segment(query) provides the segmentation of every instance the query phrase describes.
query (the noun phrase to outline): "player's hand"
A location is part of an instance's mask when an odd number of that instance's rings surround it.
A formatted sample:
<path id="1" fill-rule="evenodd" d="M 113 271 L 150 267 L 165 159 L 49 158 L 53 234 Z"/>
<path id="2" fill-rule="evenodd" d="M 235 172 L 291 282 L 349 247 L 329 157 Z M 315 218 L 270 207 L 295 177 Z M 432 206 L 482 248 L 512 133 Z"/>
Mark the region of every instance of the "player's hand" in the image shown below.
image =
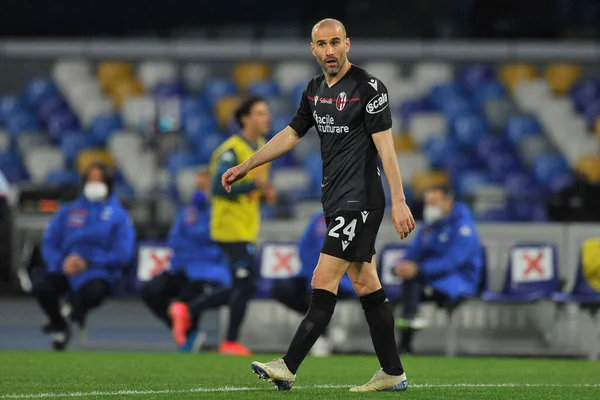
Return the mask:
<path id="1" fill-rule="evenodd" d="M 76 255 L 75 264 L 76 273 L 79 273 L 84 271 L 87 270 L 88 266 L 87 262 L 82 258 L 81 257 Z"/>
<path id="2" fill-rule="evenodd" d="M 402 261 L 399 265 L 394 268 L 395 275 L 401 278 L 406 279 L 410 279 L 416 276 L 418 272 L 418 266 L 412 261 Z"/>
<path id="3" fill-rule="evenodd" d="M 227 170 L 222 176 L 222 185 L 229 194 L 232 184 L 246 176 L 249 171 L 245 164 L 240 164 Z"/>
<path id="4" fill-rule="evenodd" d="M 75 254 L 71 254 L 64 260 L 63 265 L 63 271 L 65 275 L 70 276 L 74 275 L 78 272 L 77 261 L 79 257 Z"/>
<path id="5" fill-rule="evenodd" d="M 399 235 L 401 239 L 405 239 L 415 228 L 415 221 L 410 210 L 405 201 L 397 201 L 392 204 L 392 220 L 395 228 Z"/>

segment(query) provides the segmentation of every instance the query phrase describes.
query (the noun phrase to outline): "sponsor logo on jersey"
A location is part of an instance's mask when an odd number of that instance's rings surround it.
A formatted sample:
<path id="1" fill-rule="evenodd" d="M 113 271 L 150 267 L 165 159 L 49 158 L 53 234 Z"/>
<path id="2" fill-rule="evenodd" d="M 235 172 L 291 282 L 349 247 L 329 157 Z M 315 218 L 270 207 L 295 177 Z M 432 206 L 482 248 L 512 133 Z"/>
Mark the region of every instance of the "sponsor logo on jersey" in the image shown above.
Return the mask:
<path id="1" fill-rule="evenodd" d="M 348 99 L 347 100 L 347 95 L 345 92 L 341 92 L 337 97 L 336 102 L 336 107 L 338 111 L 342 111 L 344 109 Z"/>
<path id="2" fill-rule="evenodd" d="M 376 96 L 367 103 L 366 108 L 367 113 L 372 114 L 376 114 L 386 109 L 389 105 L 388 101 L 388 97 L 387 93 L 381 93 Z"/>
<path id="3" fill-rule="evenodd" d="M 336 125 L 335 120 L 331 115 L 327 114 L 324 116 L 319 116 L 315 110 L 313 113 L 313 117 L 316 123 L 317 130 L 322 133 L 349 133 L 349 127 L 344 125 L 342 126 Z"/>
<path id="4" fill-rule="evenodd" d="M 367 82 L 371 87 L 373 87 L 374 90 L 377 90 L 378 84 L 377 80 L 375 79 L 371 79 L 371 80 Z"/>

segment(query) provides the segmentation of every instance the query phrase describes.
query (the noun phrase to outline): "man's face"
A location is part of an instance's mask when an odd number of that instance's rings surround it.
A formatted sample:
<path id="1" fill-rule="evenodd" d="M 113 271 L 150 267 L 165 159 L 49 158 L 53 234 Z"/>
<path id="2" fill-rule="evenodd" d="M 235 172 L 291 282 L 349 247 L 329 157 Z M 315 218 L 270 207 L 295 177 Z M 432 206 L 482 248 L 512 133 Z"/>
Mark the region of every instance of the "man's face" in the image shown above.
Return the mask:
<path id="1" fill-rule="evenodd" d="M 448 216 L 451 212 L 453 203 L 452 199 L 445 195 L 445 193 L 441 190 L 430 190 L 425 193 L 425 206 L 435 207 L 441 209 L 444 216 Z"/>
<path id="2" fill-rule="evenodd" d="M 337 27 L 320 27 L 313 32 L 313 40 L 311 43 L 311 49 L 314 56 L 324 72 L 330 76 L 336 76 L 341 70 L 347 60 L 347 53 L 350 48 L 350 39 L 346 38 L 344 33 Z"/>
<path id="3" fill-rule="evenodd" d="M 196 183 L 195 181 L 196 190 L 207 192 L 210 186 L 210 174 L 206 171 L 201 171 L 203 172 L 198 172 L 196 175 Z"/>
<path id="4" fill-rule="evenodd" d="M 101 169 L 97 168 L 93 168 L 88 171 L 86 178 L 86 183 L 97 182 L 104 182 L 103 176 L 103 172 Z"/>
<path id="5" fill-rule="evenodd" d="M 261 101 L 253 104 L 248 115 L 243 117 L 243 121 L 244 127 L 246 127 L 252 131 L 260 135 L 264 135 L 270 132 L 271 118 L 270 113 L 267 104 Z"/>

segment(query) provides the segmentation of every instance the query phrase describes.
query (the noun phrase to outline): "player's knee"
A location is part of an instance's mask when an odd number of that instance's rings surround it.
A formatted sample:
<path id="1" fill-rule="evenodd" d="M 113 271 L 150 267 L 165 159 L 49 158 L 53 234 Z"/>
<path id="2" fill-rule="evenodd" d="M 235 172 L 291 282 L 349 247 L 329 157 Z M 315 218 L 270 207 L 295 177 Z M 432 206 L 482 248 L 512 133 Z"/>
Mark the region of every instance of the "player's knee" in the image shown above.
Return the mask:
<path id="1" fill-rule="evenodd" d="M 377 277 L 361 277 L 360 279 L 356 279 L 352 281 L 353 288 L 358 296 L 361 297 L 369 294 L 374 292 L 382 287 Z"/>

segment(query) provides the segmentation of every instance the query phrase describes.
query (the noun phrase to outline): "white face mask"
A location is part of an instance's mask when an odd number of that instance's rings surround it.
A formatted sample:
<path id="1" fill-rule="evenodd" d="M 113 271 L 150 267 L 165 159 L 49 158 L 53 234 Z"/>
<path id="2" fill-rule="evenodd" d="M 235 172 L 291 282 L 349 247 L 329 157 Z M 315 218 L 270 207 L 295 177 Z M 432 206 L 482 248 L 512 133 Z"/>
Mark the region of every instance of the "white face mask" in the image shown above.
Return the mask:
<path id="1" fill-rule="evenodd" d="M 432 224 L 439 221 L 444 218 L 444 213 L 442 209 L 438 206 L 425 205 L 423 212 L 423 219 L 426 224 Z"/>
<path id="2" fill-rule="evenodd" d="M 84 185 L 83 194 L 88 200 L 92 202 L 96 202 L 105 200 L 108 194 L 108 188 L 106 184 L 102 182 L 89 182 Z"/>

